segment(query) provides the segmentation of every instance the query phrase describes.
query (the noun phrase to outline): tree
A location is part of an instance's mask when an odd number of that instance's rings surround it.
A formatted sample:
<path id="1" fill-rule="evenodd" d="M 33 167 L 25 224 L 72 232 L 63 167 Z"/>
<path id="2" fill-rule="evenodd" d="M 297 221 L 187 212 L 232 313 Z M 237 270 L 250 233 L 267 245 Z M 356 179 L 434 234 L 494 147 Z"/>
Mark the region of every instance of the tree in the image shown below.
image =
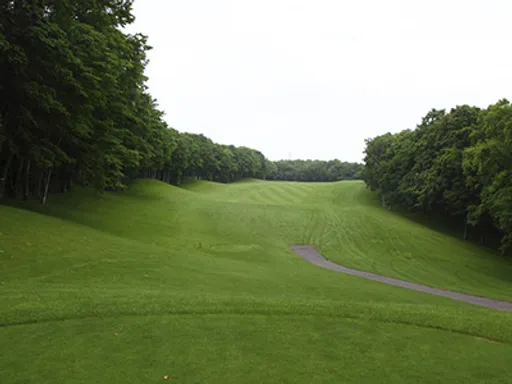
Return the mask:
<path id="1" fill-rule="evenodd" d="M 361 173 L 363 168 L 362 164 L 342 162 L 338 160 L 325 161 L 315 160 L 283 160 L 272 163 L 272 165 L 267 164 L 265 168 L 269 169 L 266 177 L 276 180 L 319 182 L 324 182 L 346 180 L 361 178 Z"/>
<path id="2" fill-rule="evenodd" d="M 512 115 L 510 103 L 505 100 L 483 111 L 478 108 L 465 105 L 456 107 L 447 113 L 443 110 L 431 110 L 413 132 L 408 130 L 395 134 L 386 134 L 366 141 L 365 160 L 363 176 L 370 189 L 378 191 L 385 207 L 399 206 L 412 211 L 416 210 L 447 220 L 453 219 L 463 225 L 464 239 L 469 238 L 471 224 L 472 232 L 480 237 L 482 244 L 486 236 L 498 237 L 502 234 L 502 249 L 505 253 L 512 245 L 512 182 L 511 139 Z"/>
<path id="3" fill-rule="evenodd" d="M 481 199 L 479 203 L 470 205 L 470 211 L 472 222 L 477 223 L 482 220 L 486 213 L 490 215 L 495 226 L 504 234 L 501 248 L 504 253 L 512 249 L 512 104 L 506 100 L 502 100 L 496 104 L 489 107 L 482 115 L 480 130 L 472 137 L 476 140 L 474 146 L 467 148 L 465 152 L 465 172 L 469 186 L 476 190 L 481 190 Z"/>

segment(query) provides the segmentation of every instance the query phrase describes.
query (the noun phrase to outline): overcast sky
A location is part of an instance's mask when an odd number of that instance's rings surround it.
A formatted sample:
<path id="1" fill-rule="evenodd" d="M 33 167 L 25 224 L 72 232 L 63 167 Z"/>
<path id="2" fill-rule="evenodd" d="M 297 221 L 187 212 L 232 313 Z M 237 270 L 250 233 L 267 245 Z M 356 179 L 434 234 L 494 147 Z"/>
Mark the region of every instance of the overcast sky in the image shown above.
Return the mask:
<path id="1" fill-rule="evenodd" d="M 134 10 L 137 22 L 129 29 L 148 35 L 153 49 L 149 54 L 150 63 L 147 70 L 150 91 L 166 114 L 166 122 L 180 131 L 202 133 L 219 143 L 249 146 L 261 151 L 272 160 L 292 158 L 361 161 L 365 138 L 414 127 L 431 108 L 450 108 L 463 103 L 485 107 L 501 98 L 512 98 L 512 0 L 506 0 L 350 0 L 136 0 Z"/>

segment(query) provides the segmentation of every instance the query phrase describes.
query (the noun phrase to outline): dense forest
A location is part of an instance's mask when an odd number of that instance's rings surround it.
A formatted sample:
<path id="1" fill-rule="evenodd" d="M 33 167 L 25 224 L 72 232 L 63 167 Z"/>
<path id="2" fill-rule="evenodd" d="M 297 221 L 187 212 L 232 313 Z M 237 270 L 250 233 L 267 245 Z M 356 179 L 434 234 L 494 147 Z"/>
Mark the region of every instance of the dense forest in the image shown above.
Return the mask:
<path id="1" fill-rule="evenodd" d="M 364 179 L 370 188 L 379 191 L 383 205 L 388 208 L 399 207 L 440 217 L 459 224 L 462 236 L 467 239 L 473 237 L 486 244 L 497 234 L 501 241 L 501 248 L 504 253 L 510 253 L 512 249 L 512 104 L 505 99 L 485 109 L 464 105 L 456 107 L 448 113 L 444 110 L 432 110 L 422 120 L 415 130 L 405 130 L 396 134 L 388 133 L 366 141 Z"/>
<path id="2" fill-rule="evenodd" d="M 146 54 L 149 49 L 146 36 L 125 34 L 121 29 L 134 21 L 131 0 L 11 0 L 0 3 L 0 198 L 7 196 L 21 199 L 38 198 L 45 204 L 49 192 L 67 192 L 73 184 L 92 185 L 101 190 L 120 190 L 135 178 L 156 178 L 176 185 L 191 178 L 228 182 L 248 177 L 284 180 L 309 180 L 324 181 L 354 178 L 359 166 L 338 162 L 270 162 L 261 152 L 248 148 L 216 144 L 203 135 L 181 133 L 166 124 L 156 102 L 148 92 L 144 72 L 147 62 Z"/>
<path id="3" fill-rule="evenodd" d="M 361 179 L 363 168 L 363 164 L 343 162 L 336 160 L 327 161 L 313 160 L 282 160 L 273 163 L 267 170 L 267 179 L 291 181 L 323 182 L 356 179 Z"/>
<path id="4" fill-rule="evenodd" d="M 247 177 L 264 177 L 268 161 L 260 152 L 247 148 L 214 144 L 211 140 L 201 135 L 181 133 L 167 126 L 155 101 L 148 92 L 145 85 L 146 52 L 150 49 L 144 36 L 124 34 L 120 28 L 134 21 L 131 11 L 131 1 L 107 0 L 56 0 L 36 1 L 14 0 L 0 3 L 0 197 L 6 195 L 20 198 L 37 197 L 45 202 L 49 191 L 66 191 L 75 183 L 94 186 L 99 189 L 121 190 L 129 180 L 140 177 L 151 177 L 178 184 L 187 178 L 196 177 L 226 182 Z"/>

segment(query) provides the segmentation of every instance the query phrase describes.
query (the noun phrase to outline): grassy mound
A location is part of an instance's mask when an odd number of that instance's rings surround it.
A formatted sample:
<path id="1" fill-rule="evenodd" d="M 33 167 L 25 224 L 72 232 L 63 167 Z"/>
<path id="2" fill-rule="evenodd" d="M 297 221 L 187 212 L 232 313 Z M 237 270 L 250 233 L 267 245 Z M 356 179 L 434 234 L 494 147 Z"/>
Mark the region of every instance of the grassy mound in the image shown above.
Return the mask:
<path id="1" fill-rule="evenodd" d="M 512 301 L 512 264 L 492 253 L 427 228 L 380 208 L 375 198 L 360 182 L 313 184 L 249 181 L 228 185 L 200 182 L 178 188 L 152 181 L 139 181 L 126 193 L 98 195 L 90 190 L 79 190 L 69 195 L 53 196 L 48 207 L 29 204 L 0 207 L 0 369 L 3 383 L 32 382 L 98 383 L 107 382 L 150 383 L 162 381 L 166 374 L 171 382 L 277 382 L 355 382 L 462 382 L 506 383 L 509 379 L 512 348 L 512 315 L 323 270 L 298 258 L 287 247 L 291 244 L 316 244 L 325 256 L 346 266 L 467 293 Z"/>

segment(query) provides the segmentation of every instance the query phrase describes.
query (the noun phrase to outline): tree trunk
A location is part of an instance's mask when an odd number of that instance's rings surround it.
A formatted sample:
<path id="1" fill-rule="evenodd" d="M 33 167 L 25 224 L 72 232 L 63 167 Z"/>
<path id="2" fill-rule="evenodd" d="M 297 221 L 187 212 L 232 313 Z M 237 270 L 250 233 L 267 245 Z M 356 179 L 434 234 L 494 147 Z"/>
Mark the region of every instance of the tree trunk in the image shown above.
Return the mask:
<path id="1" fill-rule="evenodd" d="M 38 181 L 36 187 L 36 191 L 35 196 L 39 199 L 41 199 L 42 193 L 43 184 L 44 178 L 44 172 L 43 170 L 39 170 L 39 174 Z"/>
<path id="2" fill-rule="evenodd" d="M 381 203 L 383 208 L 388 209 L 389 209 L 386 204 L 386 202 L 384 194 L 381 194 Z"/>
<path id="3" fill-rule="evenodd" d="M 16 199 L 22 199 L 23 193 L 23 180 L 22 180 L 24 164 L 24 159 L 20 157 L 19 158 L 19 162 L 17 171 L 16 175 L 15 188 L 15 195 Z"/>
<path id="4" fill-rule="evenodd" d="M 30 192 L 30 170 L 31 162 L 29 159 L 26 164 L 25 175 L 24 191 L 23 196 L 23 200 L 27 200 L 29 196 Z"/>
<path id="5" fill-rule="evenodd" d="M 11 163 L 12 163 L 13 155 L 14 154 L 10 153 L 7 159 L 7 161 L 2 172 L 2 174 L 0 174 L 0 199 L 1 199 L 5 196 L 5 192 L 7 179 L 8 174 Z"/>
<path id="6" fill-rule="evenodd" d="M 464 240 L 468 240 L 468 220 L 467 215 L 464 222 Z"/>
<path id="7" fill-rule="evenodd" d="M 66 193 L 67 191 L 68 181 L 67 176 L 67 172 L 65 171 L 61 172 L 62 178 L 59 180 L 60 184 L 61 193 Z"/>
<path id="8" fill-rule="evenodd" d="M 50 182 L 52 173 L 52 166 L 49 166 L 47 170 L 44 179 L 45 179 L 44 182 L 43 192 L 41 198 L 41 204 L 46 204 L 48 195 L 49 187 Z"/>
<path id="9" fill-rule="evenodd" d="M 68 192 L 72 190 L 73 186 L 73 181 L 74 173 L 75 173 L 74 169 L 69 173 L 67 183 L 67 190 Z"/>

